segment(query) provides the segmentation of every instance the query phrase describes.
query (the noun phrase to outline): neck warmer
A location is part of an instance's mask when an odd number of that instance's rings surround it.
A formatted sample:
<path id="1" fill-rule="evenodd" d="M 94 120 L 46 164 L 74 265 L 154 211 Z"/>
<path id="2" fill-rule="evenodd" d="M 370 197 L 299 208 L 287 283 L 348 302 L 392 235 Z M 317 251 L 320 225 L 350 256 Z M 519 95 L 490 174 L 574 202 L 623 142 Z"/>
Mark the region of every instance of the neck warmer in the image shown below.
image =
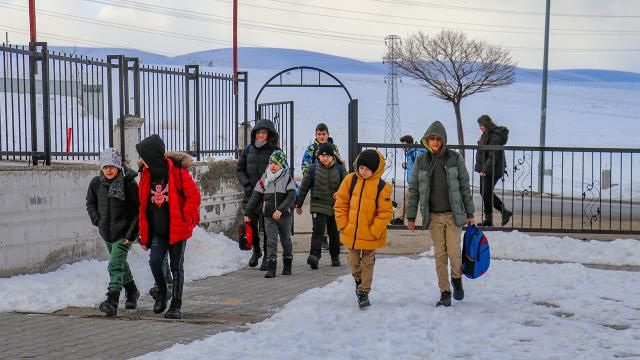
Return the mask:
<path id="1" fill-rule="evenodd" d="M 124 182 L 125 177 L 123 171 L 121 170 L 116 177 L 112 181 L 106 178 L 102 172 L 100 178 L 101 183 L 109 188 L 108 197 L 113 198 L 120 199 L 118 200 L 125 201 Z"/>

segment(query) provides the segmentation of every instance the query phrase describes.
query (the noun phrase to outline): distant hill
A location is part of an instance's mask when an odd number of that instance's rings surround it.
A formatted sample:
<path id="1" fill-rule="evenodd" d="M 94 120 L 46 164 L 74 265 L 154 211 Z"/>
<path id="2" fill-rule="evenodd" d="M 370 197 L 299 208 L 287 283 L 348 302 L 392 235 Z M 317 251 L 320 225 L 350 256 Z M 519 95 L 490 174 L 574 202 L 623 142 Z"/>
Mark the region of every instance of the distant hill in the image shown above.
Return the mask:
<path id="1" fill-rule="evenodd" d="M 387 68 L 382 62 L 366 62 L 344 57 L 303 50 L 276 48 L 266 48 L 244 47 L 238 49 L 239 69 L 268 69 L 281 70 L 295 66 L 309 66 L 318 67 L 331 72 L 382 75 L 386 74 Z M 195 64 L 207 67 L 223 67 L 232 68 L 232 48 L 225 48 L 191 53 L 175 57 L 170 57 L 132 49 L 69 47 L 50 47 L 52 51 L 102 58 L 112 54 L 124 54 L 128 56 L 140 58 L 142 64 L 171 66 L 182 66 L 188 64 Z M 553 70 L 549 72 L 549 82 L 611 82 L 640 83 L 640 74 L 636 73 L 610 70 L 588 69 L 569 69 L 565 70 Z M 541 81 L 543 71 L 536 69 L 516 68 L 516 78 L 518 82 L 537 82 Z"/>

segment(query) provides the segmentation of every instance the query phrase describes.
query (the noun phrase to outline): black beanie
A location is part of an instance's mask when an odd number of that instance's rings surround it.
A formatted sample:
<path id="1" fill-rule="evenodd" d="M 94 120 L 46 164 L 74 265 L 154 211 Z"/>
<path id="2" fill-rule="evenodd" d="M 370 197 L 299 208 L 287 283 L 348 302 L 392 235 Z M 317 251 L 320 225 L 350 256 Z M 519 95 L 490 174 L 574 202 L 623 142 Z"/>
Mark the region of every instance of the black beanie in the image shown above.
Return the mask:
<path id="1" fill-rule="evenodd" d="M 365 166 L 370 170 L 375 173 L 378 168 L 380 164 L 380 159 L 378 154 L 376 150 L 369 149 L 361 152 L 358 157 L 356 161 L 356 166 Z"/>
<path id="2" fill-rule="evenodd" d="M 328 155 L 334 157 L 335 157 L 334 148 L 333 144 L 327 142 L 322 144 L 318 147 L 317 156 L 324 155 Z"/>

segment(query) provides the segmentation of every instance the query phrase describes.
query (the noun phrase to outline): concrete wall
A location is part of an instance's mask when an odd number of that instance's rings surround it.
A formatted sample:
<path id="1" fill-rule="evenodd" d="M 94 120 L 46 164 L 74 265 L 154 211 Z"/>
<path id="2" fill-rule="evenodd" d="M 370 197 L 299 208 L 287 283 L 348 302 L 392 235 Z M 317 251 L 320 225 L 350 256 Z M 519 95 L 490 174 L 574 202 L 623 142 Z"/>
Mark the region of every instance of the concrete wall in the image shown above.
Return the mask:
<path id="1" fill-rule="evenodd" d="M 13 167 L 3 164 L 0 168 L 0 277 L 7 277 L 19 274 L 45 272 L 53 270 L 64 264 L 90 258 L 106 259 L 106 250 L 96 228 L 91 225 L 85 207 L 86 192 L 89 182 L 99 171 L 99 166 L 86 164 L 63 165 L 57 164 L 50 167 L 33 167 L 27 166 Z M 235 159 L 211 162 L 198 163 L 194 170 L 194 176 L 200 187 L 202 196 L 201 226 L 212 232 L 222 232 L 235 239 L 241 213 L 242 190 L 235 177 Z"/>

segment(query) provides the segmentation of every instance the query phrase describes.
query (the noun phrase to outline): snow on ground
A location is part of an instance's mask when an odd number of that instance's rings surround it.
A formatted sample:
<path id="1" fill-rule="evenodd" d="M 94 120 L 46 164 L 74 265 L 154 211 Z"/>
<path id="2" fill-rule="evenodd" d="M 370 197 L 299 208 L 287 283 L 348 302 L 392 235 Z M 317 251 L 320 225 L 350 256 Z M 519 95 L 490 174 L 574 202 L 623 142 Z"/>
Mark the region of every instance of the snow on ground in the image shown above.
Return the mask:
<path id="1" fill-rule="evenodd" d="M 639 354 L 640 332 L 640 278 L 637 273 L 589 269 L 578 264 L 540 264 L 500 260 L 494 261 L 488 273 L 477 280 L 464 280 L 466 298 L 449 308 L 434 307 L 439 296 L 433 258 L 423 257 L 414 259 L 398 257 L 377 259 L 370 308 L 363 311 L 358 309 L 351 276 L 345 276 L 324 287 L 312 289 L 298 296 L 269 319 L 251 326 L 247 332 L 225 332 L 185 345 L 178 344 L 164 351 L 145 355 L 140 359 L 264 359 L 265 353 L 276 359 L 436 359 L 466 358 L 479 359 L 605 359 Z"/>
<path id="2" fill-rule="evenodd" d="M 0 278 L 0 312 L 16 311 L 31 312 L 52 312 L 69 306 L 92 307 L 104 300 L 109 279 L 107 269 L 108 261 L 86 260 L 68 265 L 64 265 L 56 271 L 43 274 L 21 275 L 8 278 Z M 251 255 L 238 249 L 237 243 L 221 235 L 211 234 L 198 227 L 188 242 L 185 255 L 185 281 L 190 281 L 224 274 L 243 268 Z M 148 263 L 149 255 L 136 242 L 128 257 L 135 282 L 143 294 L 154 284 Z"/>
<path id="3" fill-rule="evenodd" d="M 587 264 L 640 266 L 640 241 L 635 239 L 618 239 L 611 241 L 605 241 L 593 240 L 585 241 L 568 237 L 533 236 L 516 231 L 511 232 L 485 232 L 490 243 L 491 255 L 495 258 L 518 260 L 545 260 L 550 261 L 573 262 Z"/>

